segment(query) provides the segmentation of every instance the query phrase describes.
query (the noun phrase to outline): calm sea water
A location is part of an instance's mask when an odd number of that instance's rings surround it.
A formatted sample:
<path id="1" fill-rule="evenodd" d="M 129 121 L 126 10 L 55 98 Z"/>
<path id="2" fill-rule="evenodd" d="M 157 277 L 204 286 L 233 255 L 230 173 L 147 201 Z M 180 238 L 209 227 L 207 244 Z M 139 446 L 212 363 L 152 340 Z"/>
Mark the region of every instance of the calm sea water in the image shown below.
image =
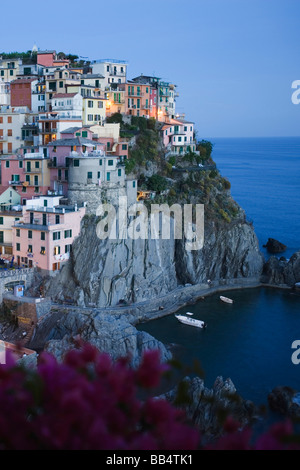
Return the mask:
<path id="1" fill-rule="evenodd" d="M 232 305 L 222 303 L 217 295 L 208 296 L 205 300 L 180 310 L 183 312 L 192 311 L 195 317 L 207 322 L 208 326 L 205 330 L 183 325 L 172 315 L 138 326 L 166 344 L 176 345 L 175 350 L 184 364 L 190 367 L 195 359 L 199 361 L 205 373 L 204 377 L 206 385 L 210 387 L 218 375 L 232 379 L 238 391 L 242 396 L 259 404 L 267 403 L 267 395 L 276 385 L 288 385 L 300 390 L 300 365 L 294 365 L 291 360 L 293 340 L 300 339 L 300 296 L 276 289 L 248 289 L 241 291 L 234 290 L 226 294 L 235 300 Z M 267 258 L 269 256 L 262 246 L 269 237 L 275 238 L 287 245 L 288 249 L 284 254 L 288 259 L 295 251 L 300 250 L 300 204 L 298 200 L 300 185 L 300 138 L 262 138 L 258 139 L 211 139 L 214 144 L 213 157 L 223 176 L 227 176 L 231 183 L 231 192 L 236 201 L 245 209 L 248 219 L 252 220 L 262 250 Z"/>

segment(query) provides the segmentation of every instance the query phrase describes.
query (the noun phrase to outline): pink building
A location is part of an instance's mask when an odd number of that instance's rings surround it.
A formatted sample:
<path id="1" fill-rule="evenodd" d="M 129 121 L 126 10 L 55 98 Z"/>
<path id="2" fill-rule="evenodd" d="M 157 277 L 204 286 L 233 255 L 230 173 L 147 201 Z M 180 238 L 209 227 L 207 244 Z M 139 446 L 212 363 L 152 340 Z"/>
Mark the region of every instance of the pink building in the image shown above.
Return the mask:
<path id="1" fill-rule="evenodd" d="M 35 199 L 28 200 L 23 208 L 23 214 L 22 221 L 18 222 L 13 226 L 12 243 L 15 262 L 20 266 L 32 267 L 36 267 L 46 271 L 51 272 L 59 270 L 64 262 L 69 259 L 74 239 L 79 235 L 81 222 L 82 219 L 85 214 L 85 207 L 79 208 L 76 206 L 59 205 L 61 197 L 57 196 L 46 196 Z"/>
<path id="2" fill-rule="evenodd" d="M 173 119 L 169 122 L 164 124 L 161 130 L 162 134 L 163 140 L 164 145 L 168 152 L 172 154 L 183 154 L 196 151 L 196 143 L 194 139 L 194 123 L 182 120 L 175 120 Z"/>

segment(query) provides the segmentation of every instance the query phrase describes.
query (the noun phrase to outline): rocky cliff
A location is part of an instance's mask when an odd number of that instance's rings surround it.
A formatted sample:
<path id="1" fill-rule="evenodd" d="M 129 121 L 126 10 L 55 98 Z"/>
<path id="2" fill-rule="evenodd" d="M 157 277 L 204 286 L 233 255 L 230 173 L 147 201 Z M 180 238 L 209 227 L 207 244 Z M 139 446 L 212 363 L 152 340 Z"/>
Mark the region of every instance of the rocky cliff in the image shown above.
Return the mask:
<path id="1" fill-rule="evenodd" d="M 103 307 L 116 305 L 120 302 L 133 303 L 155 299 L 168 293 L 186 283 L 199 284 L 209 280 L 259 278 L 263 267 L 263 258 L 259 251 L 257 239 L 252 226 L 241 220 L 234 222 L 216 225 L 212 222 L 205 224 L 204 244 L 201 250 L 187 251 L 184 240 L 165 239 L 140 239 L 100 240 L 96 234 L 97 221 L 95 217 L 90 216 L 84 222 L 80 236 L 75 240 L 71 258 L 61 271 L 47 286 L 47 295 L 56 301 L 71 301 L 78 305 Z"/>

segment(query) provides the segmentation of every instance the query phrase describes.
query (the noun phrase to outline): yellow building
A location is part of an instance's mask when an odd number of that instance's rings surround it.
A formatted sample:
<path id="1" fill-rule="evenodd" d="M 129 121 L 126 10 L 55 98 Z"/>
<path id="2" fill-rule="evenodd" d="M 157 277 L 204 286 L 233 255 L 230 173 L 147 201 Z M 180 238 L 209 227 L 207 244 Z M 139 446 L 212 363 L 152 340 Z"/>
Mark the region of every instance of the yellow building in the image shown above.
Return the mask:
<path id="1" fill-rule="evenodd" d="M 5 59 L 1 59 L 1 55 L 0 57 L 0 80 L 6 82 L 11 82 L 11 81 L 16 79 L 18 74 L 19 74 L 19 66 L 20 66 L 22 62 L 20 59 L 16 58 Z"/>
<path id="2" fill-rule="evenodd" d="M 106 100 L 102 98 L 88 97 L 83 97 L 83 113 L 82 115 L 83 125 L 91 125 L 100 124 L 104 123 L 106 116 Z"/>

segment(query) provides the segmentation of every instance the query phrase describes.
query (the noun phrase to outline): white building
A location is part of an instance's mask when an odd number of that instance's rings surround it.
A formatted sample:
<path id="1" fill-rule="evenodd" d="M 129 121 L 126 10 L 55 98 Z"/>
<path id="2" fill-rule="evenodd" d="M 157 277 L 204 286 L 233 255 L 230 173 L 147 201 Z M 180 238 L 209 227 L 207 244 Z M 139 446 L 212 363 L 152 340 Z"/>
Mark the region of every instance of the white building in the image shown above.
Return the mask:
<path id="1" fill-rule="evenodd" d="M 127 66 L 127 62 L 122 60 L 112 59 L 104 59 L 102 60 L 97 60 L 91 63 L 92 67 L 93 74 L 101 74 L 104 78 L 103 83 L 104 87 L 109 87 L 113 83 L 126 83 Z"/>

